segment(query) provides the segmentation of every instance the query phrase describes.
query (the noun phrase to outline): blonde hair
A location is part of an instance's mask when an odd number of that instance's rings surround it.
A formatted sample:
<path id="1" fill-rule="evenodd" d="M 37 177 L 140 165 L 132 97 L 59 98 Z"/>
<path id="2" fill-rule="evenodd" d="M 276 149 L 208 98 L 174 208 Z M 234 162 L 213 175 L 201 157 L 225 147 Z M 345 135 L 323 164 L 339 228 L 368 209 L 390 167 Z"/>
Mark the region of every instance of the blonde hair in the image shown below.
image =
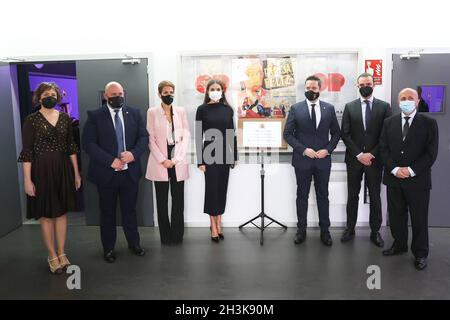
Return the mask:
<path id="1" fill-rule="evenodd" d="M 163 80 L 165 81 L 161 81 L 158 85 L 158 93 L 161 94 L 164 87 L 171 87 L 174 91 L 175 89 L 175 85 L 171 82 L 167 80 Z"/>

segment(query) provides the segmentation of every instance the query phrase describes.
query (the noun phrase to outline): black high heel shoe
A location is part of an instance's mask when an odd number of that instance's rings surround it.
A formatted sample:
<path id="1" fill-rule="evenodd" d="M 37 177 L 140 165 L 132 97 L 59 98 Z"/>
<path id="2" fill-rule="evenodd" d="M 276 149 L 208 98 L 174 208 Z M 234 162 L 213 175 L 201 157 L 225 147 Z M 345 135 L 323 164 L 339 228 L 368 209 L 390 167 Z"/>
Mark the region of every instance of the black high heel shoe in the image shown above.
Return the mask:
<path id="1" fill-rule="evenodd" d="M 224 236 L 223 233 L 219 233 L 218 236 L 220 240 L 224 240 Z"/>
<path id="2" fill-rule="evenodd" d="M 220 233 L 219 236 L 213 237 L 211 235 L 211 240 L 214 242 L 218 243 L 219 241 Z M 211 232 L 212 231 L 212 227 L 210 227 Z"/>
<path id="3" fill-rule="evenodd" d="M 218 243 L 219 241 L 219 237 L 211 237 L 211 240 L 214 242 Z"/>

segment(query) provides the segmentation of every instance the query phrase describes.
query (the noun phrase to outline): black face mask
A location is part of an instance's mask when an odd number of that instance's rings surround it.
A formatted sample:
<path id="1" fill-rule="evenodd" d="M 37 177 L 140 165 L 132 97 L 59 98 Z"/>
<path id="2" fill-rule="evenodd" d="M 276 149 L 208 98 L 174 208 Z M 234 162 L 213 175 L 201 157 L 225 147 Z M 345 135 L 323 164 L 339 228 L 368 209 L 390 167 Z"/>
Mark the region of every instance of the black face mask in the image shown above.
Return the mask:
<path id="1" fill-rule="evenodd" d="M 55 97 L 51 96 L 50 96 L 42 99 L 41 102 L 42 106 L 48 109 L 51 109 L 55 107 L 57 103 L 57 99 Z"/>
<path id="2" fill-rule="evenodd" d="M 164 104 L 169 105 L 171 105 L 173 103 L 174 97 L 171 95 L 167 95 L 165 96 L 161 96 L 161 100 L 162 100 Z"/>
<path id="3" fill-rule="evenodd" d="M 114 109 L 118 109 L 122 108 L 122 107 L 124 103 L 124 98 L 121 96 L 116 96 L 108 98 L 108 104 Z"/>
<path id="4" fill-rule="evenodd" d="M 320 95 L 320 92 L 315 92 L 311 90 L 309 90 L 305 92 L 305 97 L 310 101 L 314 101 L 318 99 Z"/>
<path id="5" fill-rule="evenodd" d="M 359 91 L 362 97 L 366 98 L 372 95 L 373 91 L 373 88 L 369 86 L 364 86 L 360 88 Z"/>

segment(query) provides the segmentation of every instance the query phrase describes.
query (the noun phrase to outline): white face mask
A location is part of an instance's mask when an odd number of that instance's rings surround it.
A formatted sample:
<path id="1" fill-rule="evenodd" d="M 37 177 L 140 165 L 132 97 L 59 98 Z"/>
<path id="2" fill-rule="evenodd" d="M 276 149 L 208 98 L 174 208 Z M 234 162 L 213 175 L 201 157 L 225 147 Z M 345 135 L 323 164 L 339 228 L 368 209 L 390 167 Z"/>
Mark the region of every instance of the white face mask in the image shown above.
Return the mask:
<path id="1" fill-rule="evenodd" d="M 221 99 L 222 95 L 222 91 L 210 91 L 209 94 L 210 99 L 213 101 L 219 101 Z"/>
<path id="2" fill-rule="evenodd" d="M 402 111 L 404 114 L 408 114 L 412 113 L 415 109 L 416 108 L 416 104 L 415 101 L 407 100 L 403 101 L 400 101 L 399 106 Z"/>

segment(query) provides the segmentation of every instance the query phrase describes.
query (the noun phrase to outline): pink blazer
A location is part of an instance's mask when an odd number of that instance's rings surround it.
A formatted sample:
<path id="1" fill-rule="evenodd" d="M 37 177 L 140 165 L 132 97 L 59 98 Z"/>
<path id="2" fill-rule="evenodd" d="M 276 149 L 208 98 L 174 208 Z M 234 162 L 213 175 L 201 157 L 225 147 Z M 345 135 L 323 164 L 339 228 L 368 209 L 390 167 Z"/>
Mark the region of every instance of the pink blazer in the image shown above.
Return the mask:
<path id="1" fill-rule="evenodd" d="M 167 134 L 166 119 L 164 111 L 161 106 L 149 108 L 147 112 L 147 128 L 149 135 L 149 139 L 150 155 L 148 161 L 146 173 L 146 178 L 153 181 L 168 181 L 168 174 L 167 170 L 162 164 L 167 158 Z M 175 139 L 174 158 L 172 159 L 177 162 L 175 166 L 177 181 L 183 181 L 189 178 L 189 165 L 186 154 L 190 143 L 190 131 L 185 110 L 181 107 L 173 107 L 173 119 Z"/>

